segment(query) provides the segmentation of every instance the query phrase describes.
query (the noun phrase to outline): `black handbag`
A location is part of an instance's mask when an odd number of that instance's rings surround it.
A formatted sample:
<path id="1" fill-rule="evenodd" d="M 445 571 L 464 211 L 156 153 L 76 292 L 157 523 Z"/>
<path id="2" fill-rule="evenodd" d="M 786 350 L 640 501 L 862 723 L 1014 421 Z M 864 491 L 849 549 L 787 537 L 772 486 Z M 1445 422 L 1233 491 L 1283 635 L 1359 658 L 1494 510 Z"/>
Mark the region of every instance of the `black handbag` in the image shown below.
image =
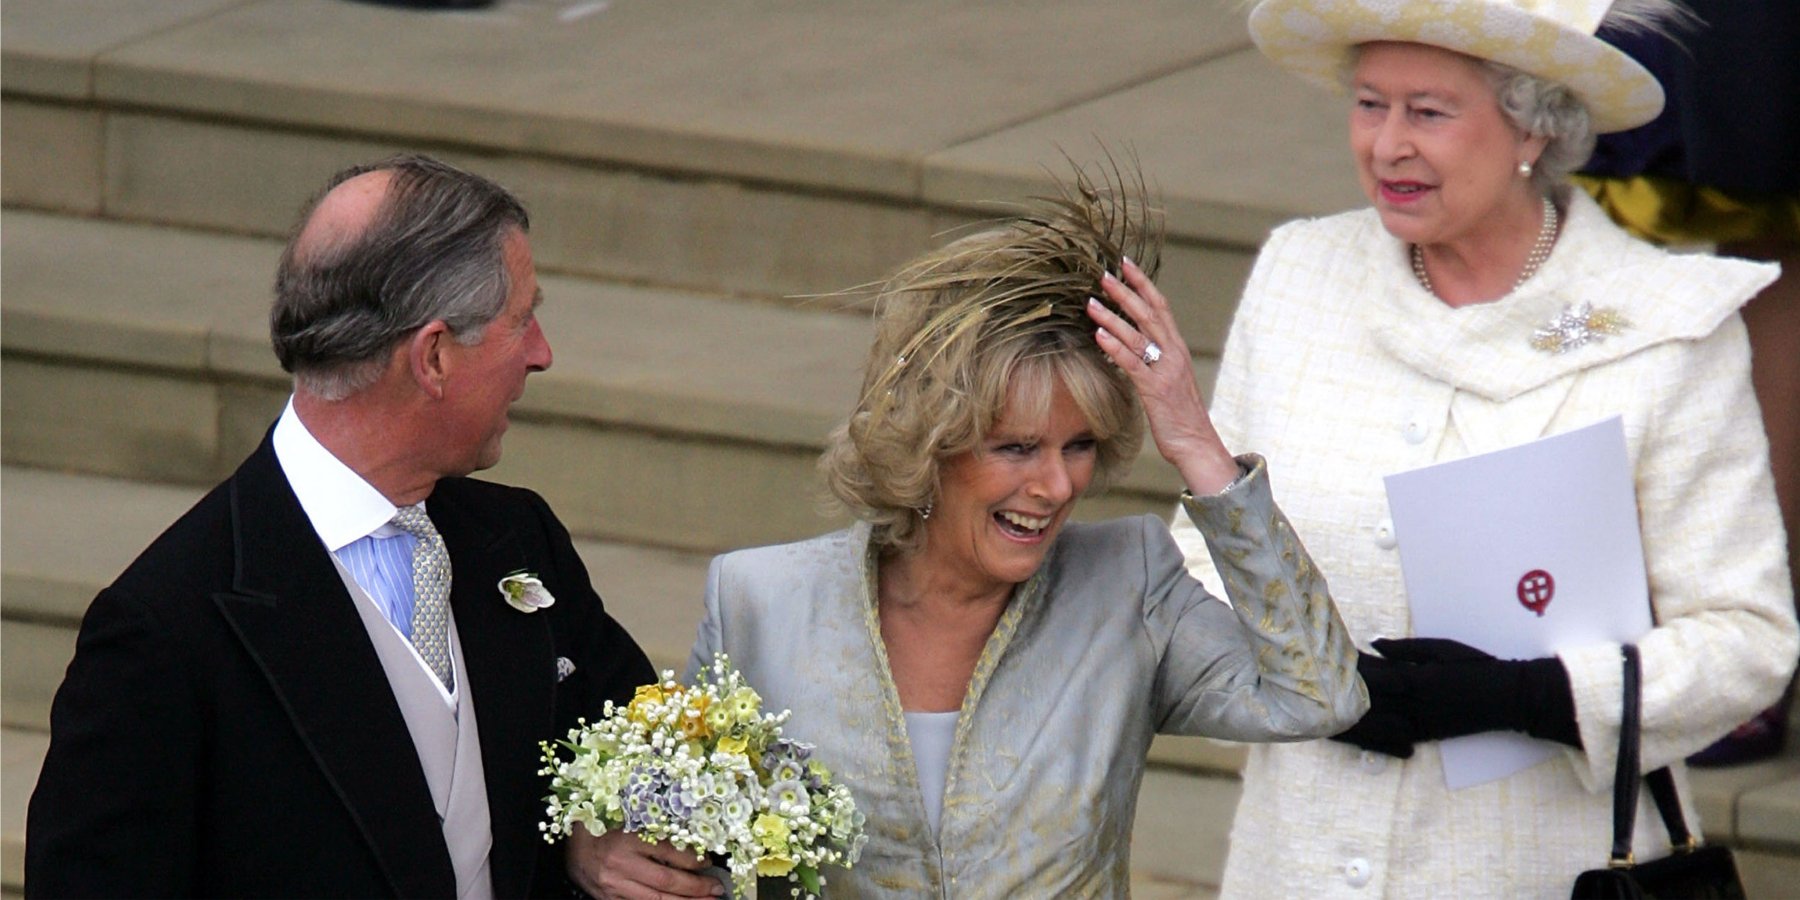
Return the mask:
<path id="1" fill-rule="evenodd" d="M 1717 898 L 1721 900 L 1743 900 L 1745 893 L 1729 848 L 1701 845 L 1687 828 L 1670 768 L 1665 767 L 1643 775 L 1670 837 L 1672 854 L 1643 864 L 1635 863 L 1631 848 L 1638 802 L 1640 722 L 1640 667 L 1638 649 L 1629 644 L 1623 646 L 1623 702 L 1614 790 L 1614 839 L 1607 868 L 1584 871 L 1574 880 L 1572 900 L 1672 900 L 1676 898 Z"/>

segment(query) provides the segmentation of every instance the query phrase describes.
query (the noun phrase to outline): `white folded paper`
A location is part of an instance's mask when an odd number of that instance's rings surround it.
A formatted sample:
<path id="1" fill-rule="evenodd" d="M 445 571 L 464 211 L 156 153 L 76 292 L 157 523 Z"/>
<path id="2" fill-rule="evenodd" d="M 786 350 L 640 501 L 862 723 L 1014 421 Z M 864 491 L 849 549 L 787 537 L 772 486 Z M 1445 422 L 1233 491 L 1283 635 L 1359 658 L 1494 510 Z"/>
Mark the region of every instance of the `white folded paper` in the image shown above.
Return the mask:
<path id="1" fill-rule="evenodd" d="M 1416 636 L 1452 638 L 1503 658 L 1526 659 L 1551 655 L 1563 648 L 1604 641 L 1630 642 L 1652 626 L 1633 481 L 1620 418 L 1614 417 L 1593 425 L 1499 451 L 1388 476 L 1385 481 Z M 1447 785 L 1454 789 L 1490 781 L 1542 762 L 1553 754 L 1555 745 L 1507 731 L 1443 740 L 1441 750 Z"/>

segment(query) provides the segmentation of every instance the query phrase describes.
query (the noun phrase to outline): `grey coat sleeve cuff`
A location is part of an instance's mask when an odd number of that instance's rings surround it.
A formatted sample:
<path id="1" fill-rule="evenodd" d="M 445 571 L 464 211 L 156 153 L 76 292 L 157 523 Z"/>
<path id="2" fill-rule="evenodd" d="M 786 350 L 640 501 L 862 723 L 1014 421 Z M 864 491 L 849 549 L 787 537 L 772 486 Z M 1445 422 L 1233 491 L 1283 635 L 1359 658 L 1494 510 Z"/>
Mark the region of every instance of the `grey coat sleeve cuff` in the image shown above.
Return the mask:
<path id="1" fill-rule="evenodd" d="M 1356 671 L 1357 651 L 1329 594 L 1328 585 L 1273 499 L 1264 458 L 1250 453 L 1237 457 L 1244 474 L 1220 493 L 1197 497 L 1184 491 L 1181 505 L 1203 535 L 1233 608 L 1255 646 L 1260 677 L 1307 709 L 1294 708 L 1295 721 L 1318 720 L 1310 736 L 1332 735 L 1354 724 L 1368 708 L 1367 692 Z"/>

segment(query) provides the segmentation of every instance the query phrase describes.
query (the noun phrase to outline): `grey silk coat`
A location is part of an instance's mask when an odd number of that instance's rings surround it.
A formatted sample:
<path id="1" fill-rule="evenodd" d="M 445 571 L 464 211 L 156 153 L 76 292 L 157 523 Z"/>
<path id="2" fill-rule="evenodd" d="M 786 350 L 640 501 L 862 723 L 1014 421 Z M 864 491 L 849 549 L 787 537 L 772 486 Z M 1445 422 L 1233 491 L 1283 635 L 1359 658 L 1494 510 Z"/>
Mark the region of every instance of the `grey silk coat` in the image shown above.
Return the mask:
<path id="1" fill-rule="evenodd" d="M 1229 607 L 1188 576 L 1164 524 L 1151 516 L 1066 526 L 1039 571 L 1016 591 L 982 653 L 960 709 L 949 765 L 939 834 L 930 829 L 873 602 L 876 561 L 866 525 L 792 544 L 732 552 L 712 561 L 704 616 L 689 664 L 690 675 L 716 652 L 726 652 L 772 710 L 791 709 L 788 736 L 817 745 L 817 756 L 851 789 L 868 822 L 869 844 L 853 871 L 827 871 L 829 897 L 985 897 L 1126 896 L 1131 829 L 1147 748 L 1158 731 L 1254 741 L 1301 740 L 1335 733 L 1355 722 L 1368 706 L 1351 644 L 1322 579 L 1274 503 L 1261 459 L 1244 457 L 1249 473 L 1226 492 L 1186 504 L 1228 577 Z"/>

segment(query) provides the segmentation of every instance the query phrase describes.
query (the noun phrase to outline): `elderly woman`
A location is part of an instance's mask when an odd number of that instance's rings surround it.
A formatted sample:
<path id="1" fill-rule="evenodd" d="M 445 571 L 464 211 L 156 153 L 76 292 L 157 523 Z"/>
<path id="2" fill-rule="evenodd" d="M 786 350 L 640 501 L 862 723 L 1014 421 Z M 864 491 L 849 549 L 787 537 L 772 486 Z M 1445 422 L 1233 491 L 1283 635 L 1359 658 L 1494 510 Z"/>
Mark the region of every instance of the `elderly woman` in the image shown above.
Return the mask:
<path id="1" fill-rule="evenodd" d="M 1546 659 L 1498 660 L 1452 642 L 1414 638 L 1382 476 L 1526 442 L 1618 415 L 1624 422 L 1656 626 L 1639 640 L 1643 663 L 1643 767 L 1676 764 L 1779 696 L 1795 660 L 1796 634 L 1777 513 L 1738 307 L 1776 276 L 1772 266 L 1660 251 L 1619 231 L 1587 197 L 1560 182 L 1588 154 L 1594 132 L 1626 128 L 1656 115 L 1660 88 L 1639 66 L 1593 36 L 1606 3 L 1542 3 L 1523 0 L 1264 0 L 1251 13 L 1251 33 L 1268 58 L 1316 82 L 1348 83 L 1350 148 L 1372 209 L 1286 225 L 1272 234 L 1254 267 L 1227 344 L 1212 409 L 1226 443 L 1258 447 L 1283 475 L 1282 505 L 1330 578 L 1353 636 L 1385 655 L 1362 658 L 1373 709 L 1338 741 L 1251 748 L 1224 881 L 1225 896 L 1566 896 L 1578 871 L 1597 866 L 1606 854 L 1622 688 L 1617 644 L 1575 646 Z M 1558 742 L 1563 752 L 1539 765 L 1482 785 L 1447 791 L 1437 740 L 1506 729 Z M 1215 570 L 1191 525 L 1176 522 L 1177 537 L 1203 581 Z M 1667 853 L 1660 822 L 1637 826 L 1639 859 Z"/>
<path id="2" fill-rule="evenodd" d="M 1167 303 L 1121 247 L 1149 263 L 1155 242 L 1125 204 L 1125 190 L 1098 192 L 1083 180 L 1068 198 L 923 256 L 886 284 L 877 298 L 877 328 L 859 404 L 831 437 L 821 465 L 832 494 L 860 520 L 853 528 L 802 542 L 725 554 L 713 561 L 690 671 L 727 652 L 773 708 L 793 710 L 789 728 L 849 785 L 867 818 L 868 845 L 855 869 L 830 875 L 831 897 L 1035 897 L 1124 895 L 1132 824 L 1147 748 L 1156 732 L 1212 735 L 1248 741 L 1300 740 L 1340 732 L 1366 707 L 1352 648 L 1319 575 L 1270 499 L 1268 474 L 1257 456 L 1231 457 L 1210 425 Z M 1218 601 L 1189 576 L 1165 526 L 1152 516 L 1082 525 L 1069 520 L 1082 495 L 1118 477 L 1141 445 L 1140 401 L 1157 446 L 1192 489 L 1182 502 L 1219 557 L 1233 606 Z"/>

